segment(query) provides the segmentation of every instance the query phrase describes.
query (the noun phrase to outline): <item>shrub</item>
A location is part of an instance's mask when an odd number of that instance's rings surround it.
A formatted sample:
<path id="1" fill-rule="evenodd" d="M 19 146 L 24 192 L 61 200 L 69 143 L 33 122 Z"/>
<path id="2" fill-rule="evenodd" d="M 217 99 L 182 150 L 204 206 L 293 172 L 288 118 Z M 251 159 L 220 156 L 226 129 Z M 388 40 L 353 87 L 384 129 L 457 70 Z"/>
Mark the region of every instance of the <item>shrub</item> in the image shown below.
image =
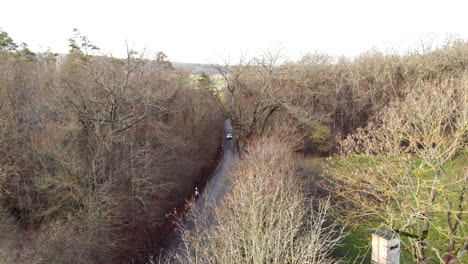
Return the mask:
<path id="1" fill-rule="evenodd" d="M 18 229 L 12 217 L 1 207 L 0 208 L 0 263 L 9 264 L 16 263 L 16 257 L 17 250 L 19 243 L 19 234 Z"/>
<path id="2" fill-rule="evenodd" d="M 290 146 L 286 143 L 273 138 L 259 140 L 247 148 L 247 152 L 236 169 L 230 174 L 234 179 L 232 183 L 232 190 L 212 212 L 213 223 L 206 228 L 202 215 L 195 218 L 196 227 L 193 231 L 185 230 L 184 238 L 187 251 L 179 256 L 180 263 L 252 263 L 256 264 L 265 263 L 338 263 L 329 255 L 342 237 L 342 232 L 333 221 L 329 221 L 328 214 L 330 207 L 328 200 L 321 201 L 318 206 L 314 207 L 311 201 L 307 199 L 295 174 L 293 158 Z"/>

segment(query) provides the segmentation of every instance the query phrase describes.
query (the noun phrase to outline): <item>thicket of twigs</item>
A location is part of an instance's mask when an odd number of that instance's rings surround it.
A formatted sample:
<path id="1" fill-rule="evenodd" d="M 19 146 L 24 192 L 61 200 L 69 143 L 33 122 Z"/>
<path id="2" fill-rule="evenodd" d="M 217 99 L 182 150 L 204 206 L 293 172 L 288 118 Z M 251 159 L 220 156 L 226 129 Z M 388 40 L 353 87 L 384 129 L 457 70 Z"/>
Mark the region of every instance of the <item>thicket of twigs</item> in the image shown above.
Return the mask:
<path id="1" fill-rule="evenodd" d="M 423 83 L 411 91 L 400 101 L 395 101 L 385 107 L 376 120 L 341 141 L 343 154 L 338 158 L 341 168 L 333 170 L 326 185 L 331 192 L 335 193 L 348 209 L 344 219 L 352 225 L 361 225 L 369 220 L 378 222 L 399 232 L 404 239 L 404 248 L 412 253 L 415 263 L 441 263 L 450 264 L 462 262 L 468 246 L 468 239 L 466 235 L 466 190 L 468 182 L 468 172 L 466 166 L 468 159 L 467 147 L 468 129 L 468 75 L 466 74 L 460 79 L 453 79 L 438 83 Z M 352 167 L 359 163 L 358 159 L 362 162 L 361 167 Z"/>
<path id="2" fill-rule="evenodd" d="M 293 165 L 298 153 L 328 156 L 341 148 L 343 156 L 337 157 L 344 165 L 352 165 L 356 156 L 365 157 L 374 167 L 359 166 L 355 171 L 330 171 L 330 175 L 320 175 L 322 185 L 312 189 L 325 188 L 348 213 L 340 215 L 344 223 L 361 220 L 366 216 L 379 221 L 408 237 L 408 247 L 419 264 L 435 260 L 448 264 L 460 263 L 468 244 L 463 227 L 466 223 L 466 170 L 462 174 L 444 169 L 450 161 L 463 154 L 466 161 L 467 135 L 467 85 L 468 43 L 463 40 L 450 40 L 442 47 L 432 50 L 415 50 L 402 55 L 370 51 L 354 59 L 336 58 L 317 53 L 308 55 L 296 62 L 284 62 L 278 53 L 267 53 L 254 59 L 218 69 L 227 86 L 224 90 L 210 89 L 209 80 L 203 89 L 189 89 L 190 78 L 186 73 L 175 71 L 162 53 L 150 61 L 129 49 L 127 58 L 121 59 L 100 55 L 94 45 L 78 33 L 70 41 L 71 52 L 59 61 L 51 54 L 35 55 L 26 48 L 3 43 L 0 52 L 0 230 L 0 238 L 0 261 L 7 263 L 100 263 L 139 260 L 155 249 L 166 213 L 185 199 L 197 183 L 193 175 L 200 175 L 213 162 L 222 128 L 221 108 L 231 117 L 241 147 L 241 160 L 232 174 L 232 190 L 213 211 L 214 223 L 208 228 L 185 234 L 186 252 L 178 256 L 183 263 L 335 263 L 329 254 L 339 241 L 341 232 L 329 215 L 329 202 L 312 203 Z M 431 239 L 432 231 L 444 236 L 444 250 Z M 293 145 L 286 135 L 301 135 Z"/>
<path id="3" fill-rule="evenodd" d="M 294 167 L 295 159 L 290 143 L 276 136 L 272 136 L 267 138 L 263 138 L 250 145 L 230 175 L 232 180 L 231 190 L 216 207 L 209 211 L 213 217 L 212 223 L 207 226 L 203 221 L 198 222 L 195 215 L 196 228 L 185 232 L 183 237 L 185 247 L 185 251 L 179 253 L 179 263 L 297 263 L 339 263 L 330 256 L 333 250 L 342 238 L 342 230 L 330 216 L 330 204 L 329 200 L 314 201 L 304 193 L 304 184 L 297 175 Z M 205 215 L 200 217 L 205 220 Z"/>
<path id="4" fill-rule="evenodd" d="M 341 215 L 343 223 L 355 225 L 376 221 L 397 231 L 404 237 L 404 249 L 411 252 L 416 263 L 461 263 L 466 255 L 468 241 L 465 234 L 466 216 L 466 191 L 467 179 L 466 168 L 449 169 L 454 159 L 466 161 L 468 119 L 467 114 L 468 43 L 463 40 L 450 40 L 442 47 L 432 50 L 415 50 L 402 55 L 370 51 L 352 60 L 331 57 L 324 54 L 311 54 L 294 63 L 281 63 L 279 54 L 268 53 L 249 61 L 244 61 L 232 67 L 218 68 L 228 84 L 222 102 L 225 110 L 231 114 L 241 145 L 248 146 L 259 137 L 266 136 L 279 127 L 288 127 L 288 134 L 298 133 L 303 135 L 302 144 L 296 145 L 295 151 L 307 154 L 326 155 L 341 150 L 343 155 L 338 158 L 343 168 L 337 171 L 330 169 L 330 175 L 320 175 L 321 185 L 312 189 L 327 191 L 342 205 L 345 213 Z M 272 162 L 264 161 L 260 166 L 269 167 Z M 239 216 L 245 219 L 231 222 L 248 220 L 248 216 Z M 228 68 L 230 74 L 223 74 Z M 280 205 L 273 210 L 282 209 Z"/>
<path id="5" fill-rule="evenodd" d="M 138 261 L 157 251 L 167 214 L 186 199 L 201 182 L 201 176 L 207 173 L 214 162 L 222 133 L 223 117 L 218 109 L 216 101 L 199 90 L 190 90 L 188 74 L 174 70 L 162 53 L 155 59 L 148 59 L 130 50 L 126 59 L 120 59 L 101 55 L 95 46 L 78 33 L 70 42 L 71 52 L 65 57 L 31 55 L 25 56 L 13 50 L 0 49 L 0 263 L 109 263 Z"/>
<path id="6" fill-rule="evenodd" d="M 436 85 L 453 82 L 463 78 L 466 74 L 468 62 L 468 43 L 463 40 L 451 39 L 438 49 L 415 49 L 403 54 L 384 53 L 374 50 L 364 53 L 352 60 L 342 57 L 334 57 L 319 53 L 307 55 L 297 62 L 283 63 L 284 59 L 277 53 L 268 53 L 248 61 L 243 60 L 237 65 L 219 68 L 227 83 L 227 89 L 222 94 L 224 109 L 230 113 L 237 128 L 241 143 L 245 143 L 251 138 L 265 134 L 269 129 L 282 126 L 286 123 L 289 128 L 305 135 L 303 145 L 298 149 L 305 153 L 325 155 L 335 151 L 335 136 L 341 138 L 372 121 L 389 103 L 403 100 L 423 83 L 429 83 Z"/>

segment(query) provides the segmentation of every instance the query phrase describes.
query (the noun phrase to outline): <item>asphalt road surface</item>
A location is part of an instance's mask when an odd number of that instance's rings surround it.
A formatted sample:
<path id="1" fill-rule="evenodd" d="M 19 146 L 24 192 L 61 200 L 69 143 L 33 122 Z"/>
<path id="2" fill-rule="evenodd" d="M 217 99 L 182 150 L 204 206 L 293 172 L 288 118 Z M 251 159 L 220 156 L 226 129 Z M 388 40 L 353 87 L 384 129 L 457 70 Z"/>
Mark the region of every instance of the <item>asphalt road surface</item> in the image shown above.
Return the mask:
<path id="1" fill-rule="evenodd" d="M 211 209 L 215 206 L 228 189 L 227 178 L 228 172 L 235 160 L 237 151 L 236 147 L 235 138 L 230 120 L 226 120 L 224 125 L 223 154 L 222 159 L 219 163 L 213 174 L 210 178 L 207 185 L 204 190 L 195 201 L 194 206 L 188 211 L 188 215 L 182 220 L 184 228 L 192 231 L 198 228 L 207 228 L 210 222 L 211 217 L 210 213 Z M 168 237 L 167 245 L 165 249 L 165 257 L 171 259 L 174 254 L 182 249 L 182 236 L 180 230 L 176 230 L 172 235 Z M 233 135 L 233 139 L 226 139 L 226 134 L 229 133 Z M 193 220 L 194 216 L 197 216 L 196 225 Z"/>

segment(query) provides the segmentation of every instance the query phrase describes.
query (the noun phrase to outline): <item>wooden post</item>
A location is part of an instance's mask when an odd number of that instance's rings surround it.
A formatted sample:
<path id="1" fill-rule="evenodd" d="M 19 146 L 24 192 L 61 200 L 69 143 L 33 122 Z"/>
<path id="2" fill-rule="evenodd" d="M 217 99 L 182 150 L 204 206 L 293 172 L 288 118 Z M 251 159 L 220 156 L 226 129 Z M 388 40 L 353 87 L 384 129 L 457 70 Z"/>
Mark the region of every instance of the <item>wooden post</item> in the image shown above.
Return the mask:
<path id="1" fill-rule="evenodd" d="M 372 264 L 400 264 L 400 239 L 398 234 L 391 230 L 385 227 L 383 227 L 377 230 L 371 231 L 372 235 Z"/>

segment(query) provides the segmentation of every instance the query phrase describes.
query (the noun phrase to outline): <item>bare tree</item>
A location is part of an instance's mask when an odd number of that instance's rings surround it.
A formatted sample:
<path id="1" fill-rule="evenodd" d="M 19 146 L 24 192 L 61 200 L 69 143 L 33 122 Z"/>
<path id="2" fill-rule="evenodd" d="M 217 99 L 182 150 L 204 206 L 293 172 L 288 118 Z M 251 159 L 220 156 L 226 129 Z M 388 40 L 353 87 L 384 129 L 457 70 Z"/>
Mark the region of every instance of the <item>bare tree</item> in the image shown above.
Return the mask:
<path id="1" fill-rule="evenodd" d="M 207 227 L 185 232 L 184 237 L 186 252 L 178 256 L 181 263 L 315 263 L 339 263 L 330 256 L 333 250 L 342 237 L 342 229 L 337 226 L 335 222 L 329 221 L 330 211 L 330 204 L 328 200 L 322 200 L 316 208 L 305 196 L 302 190 L 300 182 L 294 174 L 294 158 L 291 153 L 291 142 L 280 140 L 274 137 L 260 139 L 247 147 L 245 155 L 238 166 L 232 173 L 232 192 L 228 193 L 221 203 L 213 209 L 214 225 Z"/>
<path id="2" fill-rule="evenodd" d="M 336 192 L 338 196 L 352 202 L 357 207 L 348 216 L 348 221 L 353 222 L 365 215 L 376 217 L 401 234 L 409 238 L 411 250 L 417 263 L 430 263 L 431 259 L 429 250 L 434 251 L 442 263 L 459 263 L 467 249 L 468 239 L 462 235 L 466 202 L 465 196 L 468 177 L 465 171 L 452 171 L 445 169 L 445 165 L 457 155 L 467 155 L 463 151 L 467 145 L 466 139 L 468 128 L 466 101 L 467 76 L 460 81 L 448 84 L 424 84 L 410 92 L 403 101 L 393 103 L 384 110 L 377 121 L 360 130 L 342 142 L 344 152 L 348 154 L 357 153 L 364 155 L 377 165 L 369 167 L 365 166 L 352 172 L 339 172 L 333 174 L 330 191 Z M 442 244 L 434 242 L 429 235 L 430 232 L 436 232 L 448 238 L 445 243 L 446 250 L 441 252 Z M 352 161 L 353 155 L 342 158 Z"/>

